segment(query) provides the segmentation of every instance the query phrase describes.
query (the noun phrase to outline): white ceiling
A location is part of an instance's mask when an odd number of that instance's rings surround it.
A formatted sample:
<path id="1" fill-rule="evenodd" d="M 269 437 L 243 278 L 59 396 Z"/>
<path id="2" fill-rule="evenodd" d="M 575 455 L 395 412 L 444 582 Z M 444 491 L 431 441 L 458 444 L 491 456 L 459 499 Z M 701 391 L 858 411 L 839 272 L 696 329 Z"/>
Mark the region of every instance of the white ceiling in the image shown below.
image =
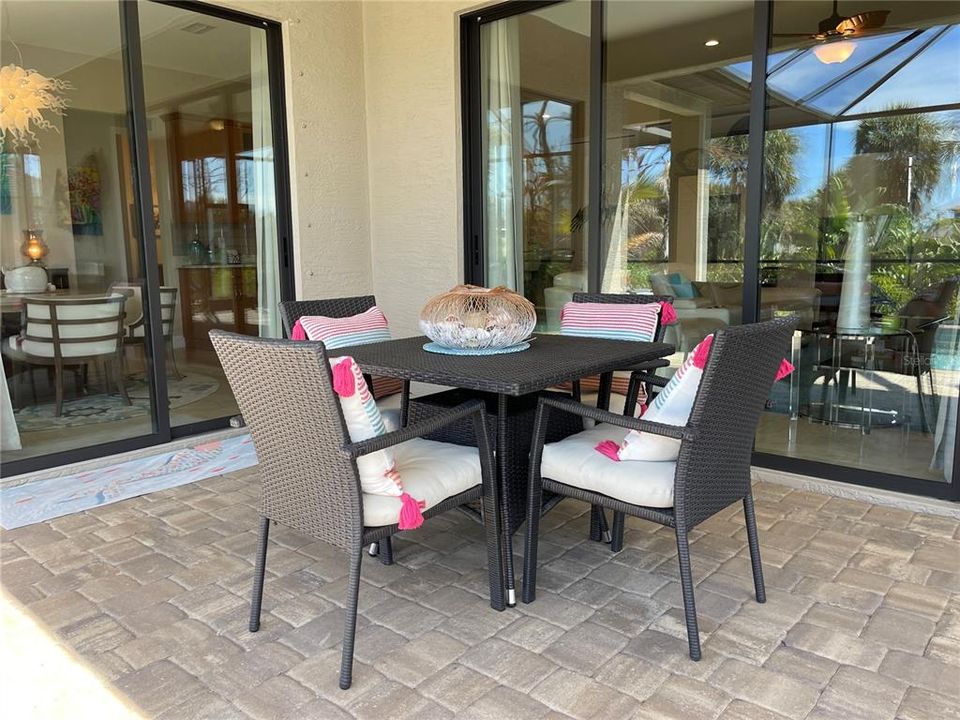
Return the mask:
<path id="1" fill-rule="evenodd" d="M 25 63 L 46 74 L 59 76 L 95 59 L 118 59 L 121 45 L 119 12 L 117 0 L 85 0 L 81 3 L 68 0 L 2 0 L 3 53 L 2 63 L 19 62 L 19 57 L 8 41 L 18 44 Z M 139 3 L 143 65 L 150 68 L 171 70 L 210 77 L 212 84 L 249 74 L 251 27 L 155 3 Z M 214 27 L 211 31 L 198 36 L 180 29 L 197 21 Z"/>

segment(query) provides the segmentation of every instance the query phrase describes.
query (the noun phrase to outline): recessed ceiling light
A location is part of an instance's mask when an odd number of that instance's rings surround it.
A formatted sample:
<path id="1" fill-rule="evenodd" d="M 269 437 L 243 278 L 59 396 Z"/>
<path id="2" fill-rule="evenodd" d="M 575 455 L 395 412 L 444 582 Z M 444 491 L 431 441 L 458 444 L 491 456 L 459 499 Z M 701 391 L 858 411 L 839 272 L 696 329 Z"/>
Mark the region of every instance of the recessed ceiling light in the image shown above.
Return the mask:
<path id="1" fill-rule="evenodd" d="M 721 41 L 714 39 L 709 39 L 703 44 L 707 47 L 714 47 L 719 45 Z"/>

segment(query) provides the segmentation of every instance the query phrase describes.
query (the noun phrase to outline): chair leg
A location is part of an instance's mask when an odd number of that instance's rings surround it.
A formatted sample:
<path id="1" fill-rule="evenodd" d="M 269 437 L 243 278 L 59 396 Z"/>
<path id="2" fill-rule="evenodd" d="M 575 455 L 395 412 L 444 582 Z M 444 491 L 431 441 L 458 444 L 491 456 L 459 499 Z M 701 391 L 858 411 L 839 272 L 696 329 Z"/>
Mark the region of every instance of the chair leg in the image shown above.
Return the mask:
<path id="1" fill-rule="evenodd" d="M 394 561 L 393 559 L 392 540 L 391 536 L 388 536 L 379 541 L 379 558 L 382 565 L 392 565 Z"/>
<path id="2" fill-rule="evenodd" d="M 133 405 L 127 392 L 120 363 L 118 359 L 114 359 L 110 364 L 111 372 L 113 375 L 120 395 L 126 405 Z"/>
<path id="3" fill-rule="evenodd" d="M 678 527 L 676 531 L 676 538 L 678 550 L 679 566 L 686 624 L 688 637 L 689 655 L 692 660 L 697 661 L 701 659 L 701 652 L 697 617 L 694 596 L 694 591 L 688 541 L 686 529 Z"/>
<path id="4" fill-rule="evenodd" d="M 751 492 L 746 495 L 743 500 L 744 511 L 750 555 L 757 602 L 762 603 L 766 602 L 765 589 L 759 545 L 753 496 Z"/>
<path id="5" fill-rule="evenodd" d="M 352 677 L 354 646 L 357 616 L 362 551 L 356 550 L 351 553 L 349 581 L 344 629 L 339 687 L 344 690 L 349 689 L 352 682 Z"/>
<path id="6" fill-rule="evenodd" d="M 182 374 L 179 370 L 177 366 L 175 349 L 171 340 L 165 343 L 169 349 L 169 352 L 174 373 L 173 377 L 177 380 L 182 380 L 184 376 Z"/>
<path id="7" fill-rule="evenodd" d="M 252 590 L 249 627 L 250 633 L 259 631 L 265 568 L 270 522 L 269 518 L 261 516 L 260 521 L 258 543 L 255 565 L 253 590 Z"/>
<path id="8" fill-rule="evenodd" d="M 63 365 L 56 365 L 54 370 L 55 390 L 56 399 L 55 414 L 56 418 L 62 415 L 64 382 L 63 373 Z"/>
<path id="9" fill-rule="evenodd" d="M 603 508 L 597 505 L 591 506 L 590 533 L 590 539 L 597 542 L 602 542 L 608 544 L 612 543 L 612 538 Z"/>
<path id="10" fill-rule="evenodd" d="M 534 477 L 535 473 L 531 472 L 531 478 L 528 490 L 528 507 L 527 511 L 523 575 L 521 592 L 522 602 L 527 603 L 533 602 L 536 596 L 536 584 L 539 526 L 542 510 L 542 487 L 539 477 Z"/>
<path id="11" fill-rule="evenodd" d="M 625 514 L 621 512 L 614 512 L 613 518 L 611 548 L 611 552 L 620 552 L 623 547 L 625 524 Z"/>

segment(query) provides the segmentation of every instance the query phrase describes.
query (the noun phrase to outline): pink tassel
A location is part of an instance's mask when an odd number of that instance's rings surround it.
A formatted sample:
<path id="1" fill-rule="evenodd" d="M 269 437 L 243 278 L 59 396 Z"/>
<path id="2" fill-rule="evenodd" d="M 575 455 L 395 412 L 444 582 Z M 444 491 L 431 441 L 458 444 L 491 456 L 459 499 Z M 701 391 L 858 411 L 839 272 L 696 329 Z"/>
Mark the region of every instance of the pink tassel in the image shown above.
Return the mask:
<path id="1" fill-rule="evenodd" d="M 783 359 L 776 375 L 775 380 L 776 382 L 787 376 L 793 372 L 795 368 L 787 359 Z"/>
<path id="2" fill-rule="evenodd" d="M 712 346 L 713 336 L 712 334 L 707 336 L 699 343 L 694 352 L 693 365 L 698 368 L 703 369 L 705 368 L 710 352 Z"/>
<path id="3" fill-rule="evenodd" d="M 676 312 L 671 303 L 667 302 L 660 302 L 661 309 L 660 318 L 662 327 L 663 326 L 674 324 L 677 320 Z"/>
<path id="4" fill-rule="evenodd" d="M 400 495 L 402 506 L 400 512 L 398 524 L 398 529 L 402 530 L 415 529 L 421 526 L 423 522 L 423 518 L 421 510 L 425 508 L 425 501 L 415 499 L 405 492 Z"/>
<path id="5" fill-rule="evenodd" d="M 645 403 L 640 403 L 638 406 L 638 411 L 635 417 L 642 417 L 646 412 L 649 406 Z"/>
<path id="6" fill-rule="evenodd" d="M 619 454 L 619 445 L 610 440 L 604 440 L 595 447 L 595 450 L 612 460 L 618 462 L 620 461 Z"/>
<path id="7" fill-rule="evenodd" d="M 295 323 L 292 329 L 291 335 L 291 339 L 295 341 L 304 341 L 308 339 L 305 331 L 299 319 Z"/>
<path id="8" fill-rule="evenodd" d="M 356 379 L 352 370 L 353 359 L 349 358 L 345 358 L 333 368 L 333 386 L 336 393 L 342 397 L 350 397 L 354 395 L 356 391 Z"/>

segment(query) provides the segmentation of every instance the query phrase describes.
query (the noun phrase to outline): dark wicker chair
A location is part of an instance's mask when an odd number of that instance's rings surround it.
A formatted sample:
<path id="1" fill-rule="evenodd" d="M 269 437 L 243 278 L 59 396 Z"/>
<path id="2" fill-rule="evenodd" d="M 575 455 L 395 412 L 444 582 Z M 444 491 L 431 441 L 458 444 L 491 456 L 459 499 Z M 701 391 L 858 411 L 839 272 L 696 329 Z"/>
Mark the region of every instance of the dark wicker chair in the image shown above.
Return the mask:
<path id="1" fill-rule="evenodd" d="M 351 443 L 332 383 L 326 351 L 321 343 L 263 339 L 219 331 L 210 332 L 211 340 L 253 439 L 261 475 L 259 543 L 256 558 L 249 627 L 252 633 L 259 629 L 269 527 L 272 520 L 346 551 L 350 568 L 339 687 L 347 689 L 351 683 L 361 561 L 364 546 L 386 538 L 398 531 L 397 525 L 364 527 L 364 506 L 356 458 L 424 436 L 464 419 L 472 419 L 476 434 L 483 482 L 443 500 L 423 513 L 426 518 L 480 498 L 485 522 L 491 605 L 496 611 L 505 608 L 500 525 L 492 451 L 487 432 L 483 403 L 470 402 L 418 424 L 358 443 Z"/>
<path id="2" fill-rule="evenodd" d="M 285 336 L 290 337 L 295 323 L 301 316 L 321 316 L 337 318 L 348 317 L 365 312 L 376 305 L 375 295 L 308 300 L 285 301 L 278 303 Z M 389 565 L 393 562 L 392 544 L 388 536 L 382 543 L 370 545 L 370 556 L 379 555 L 382 563 Z M 409 413 L 410 381 L 403 381 L 399 422 L 401 427 L 406 425 Z M 374 379 L 368 375 L 364 375 L 372 392 L 374 389 Z"/>
<path id="3" fill-rule="evenodd" d="M 635 304 L 645 304 L 657 302 L 673 303 L 674 297 L 667 295 L 598 293 L 576 292 L 571 300 L 576 303 Z M 637 374 L 642 371 L 652 376 L 657 368 L 669 366 L 669 360 L 661 359 L 627 369 L 632 371 L 625 398 L 623 414 L 632 417 L 635 413 L 641 383 L 646 383 L 646 376 Z M 602 508 L 595 506 L 591 508 L 590 529 L 590 539 L 610 543 L 615 550 L 622 548 L 622 534 L 618 537 L 610 532 L 605 513 Z M 601 375 L 596 406 L 608 411 L 613 385 L 613 373 Z M 580 403 L 582 397 L 580 380 L 573 383 L 571 396 Z M 658 319 L 654 341 L 662 341 L 665 329 Z"/>
<path id="4" fill-rule="evenodd" d="M 542 491 L 548 491 L 675 528 L 690 657 L 697 661 L 701 654 L 687 534 L 693 527 L 735 502 L 743 503 L 757 602 L 765 602 L 765 595 L 751 485 L 751 458 L 755 431 L 780 363 L 786 353 L 797 320 L 786 318 L 717 331 L 688 424 L 683 427 L 654 423 L 590 407 L 565 399 L 541 399 L 535 423 L 529 484 L 526 545 L 522 598 L 527 604 L 535 599 L 539 523 Z M 680 439 L 681 443 L 673 479 L 673 507 L 646 507 L 540 475 L 549 414 L 558 410 L 612 425 Z M 644 477 L 636 477 L 637 483 L 644 483 Z"/>

